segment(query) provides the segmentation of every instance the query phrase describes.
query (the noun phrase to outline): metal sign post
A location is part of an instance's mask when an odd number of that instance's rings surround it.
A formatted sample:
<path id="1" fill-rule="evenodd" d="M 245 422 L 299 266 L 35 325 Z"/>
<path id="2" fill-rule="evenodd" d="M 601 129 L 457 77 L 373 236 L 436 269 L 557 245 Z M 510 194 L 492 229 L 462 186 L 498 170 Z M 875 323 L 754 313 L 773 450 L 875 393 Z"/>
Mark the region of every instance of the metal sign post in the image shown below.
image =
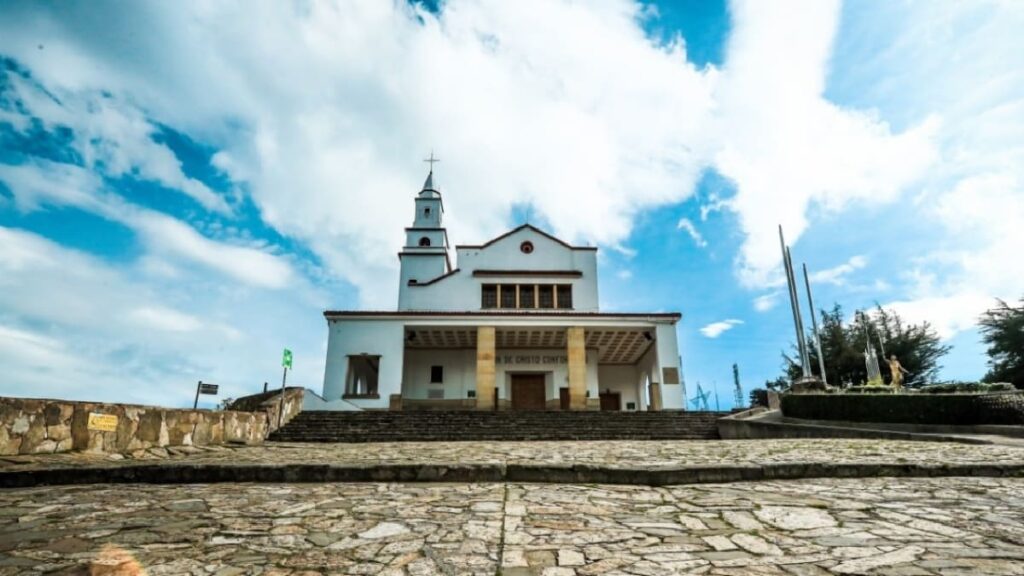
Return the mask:
<path id="1" fill-rule="evenodd" d="M 292 368 L 293 362 L 292 351 L 286 348 L 283 350 L 282 361 L 283 372 L 281 390 L 279 401 L 279 414 L 277 427 L 280 428 L 283 422 L 284 394 L 288 369 Z"/>
<path id="2" fill-rule="evenodd" d="M 197 385 L 196 393 L 194 403 L 194 409 L 197 409 L 198 403 L 198 399 L 200 394 L 211 395 L 217 395 L 219 386 L 215 384 L 205 383 L 199 381 Z"/>

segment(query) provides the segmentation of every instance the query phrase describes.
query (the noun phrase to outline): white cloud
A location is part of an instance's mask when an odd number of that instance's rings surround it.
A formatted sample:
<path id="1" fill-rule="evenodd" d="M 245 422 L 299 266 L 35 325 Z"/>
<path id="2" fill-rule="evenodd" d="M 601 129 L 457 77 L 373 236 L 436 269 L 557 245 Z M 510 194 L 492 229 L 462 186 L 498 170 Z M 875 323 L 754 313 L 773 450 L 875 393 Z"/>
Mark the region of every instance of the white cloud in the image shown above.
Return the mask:
<path id="1" fill-rule="evenodd" d="M 196 317 L 163 307 L 143 306 L 130 311 L 129 317 L 147 327 L 176 332 L 189 332 L 199 330 L 204 324 Z"/>
<path id="2" fill-rule="evenodd" d="M 765 312 L 771 310 L 779 303 L 782 292 L 780 291 L 776 291 L 756 297 L 753 301 L 753 306 L 757 312 Z"/>
<path id="3" fill-rule="evenodd" d="M 692 221 L 685 217 L 680 219 L 677 225 L 677 229 L 686 231 L 696 245 L 703 248 L 707 246 L 707 242 L 705 240 L 696 228 Z"/>
<path id="4" fill-rule="evenodd" d="M 713 339 L 718 337 L 723 333 L 739 325 L 743 324 L 743 320 L 733 319 L 727 319 L 725 320 L 711 323 L 704 326 L 699 330 L 705 337 Z"/>
<path id="5" fill-rule="evenodd" d="M 281 289 L 287 287 L 294 287 L 301 282 L 290 265 L 284 258 L 255 247 L 235 245 L 206 238 L 186 223 L 161 213 L 132 205 L 115 195 L 104 190 L 101 180 L 94 174 L 76 166 L 45 161 L 35 161 L 20 165 L 0 165 L 0 178 L 13 192 L 16 206 L 23 211 L 33 211 L 48 206 L 72 206 L 86 210 L 129 227 L 139 234 L 150 252 L 150 258 L 159 257 L 188 264 L 199 264 L 250 285 Z"/>
<path id="6" fill-rule="evenodd" d="M 867 265 L 868 261 L 866 257 L 862 255 L 855 255 L 846 262 L 842 264 L 829 268 L 812 272 L 809 275 L 810 281 L 814 283 L 826 283 L 839 286 L 845 284 L 847 276 L 856 271 L 863 268 Z"/>
<path id="7" fill-rule="evenodd" d="M 925 119 L 898 133 L 872 112 L 840 108 L 825 99 L 826 76 L 839 15 L 839 1 L 735 2 L 725 67 L 698 69 L 686 61 L 684 44 L 656 45 L 644 33 L 640 21 L 653 15 L 626 0 L 594 3 L 449 1 L 437 17 L 406 4 L 368 1 L 338 4 L 314 3 L 301 10 L 287 4 L 135 4 L 112 11 L 64 5 L 53 14 L 41 8 L 13 10 L 0 29 L 0 51 L 12 54 L 61 97 L 62 107 L 38 96 L 32 104 L 54 123 L 61 119 L 103 143 L 81 149 L 108 160 L 112 173 L 123 173 L 128 165 L 200 199 L 202 194 L 182 180 L 179 167 L 152 139 L 154 121 L 164 122 L 220 149 L 214 163 L 252 193 L 264 219 L 279 231 L 307 243 L 333 273 L 359 286 L 364 306 L 393 306 L 395 253 L 410 218 L 410 199 L 422 177 L 421 154 L 436 148 L 443 159 L 437 176 L 444 186 L 452 239 L 473 242 L 501 232 L 514 205 L 528 203 L 555 233 L 570 240 L 621 248 L 639 211 L 689 198 L 700 171 L 711 166 L 738 186 L 728 203 L 715 198 L 702 212 L 723 207 L 735 212 L 746 238 L 737 261 L 742 282 L 751 287 L 771 286 L 778 276 L 774 229 L 781 222 L 794 244 L 806 228 L 812 206 L 835 212 L 853 202 L 890 202 L 934 164 L 937 120 Z M 104 21 L 102 39 L 88 23 Z M 144 22 L 148 34 L 135 33 Z"/>
<path id="8" fill-rule="evenodd" d="M 617 277 L 623 280 L 628 280 L 632 278 L 633 274 L 631 270 L 627 269 L 622 269 L 616 272 Z"/>
<path id="9" fill-rule="evenodd" d="M 12 395 L 57 397 L 87 400 L 101 399 L 183 406 L 190 403 L 195 381 L 201 379 L 223 384 L 223 395 L 235 396 L 260 390 L 263 382 L 278 377 L 280 347 L 295 349 L 297 361 L 293 382 L 316 389 L 324 374 L 322 303 L 300 290 L 285 294 L 275 290 L 243 289 L 197 271 L 182 269 L 179 281 L 166 283 L 163 278 L 150 278 L 130 265 L 119 267 L 25 231 L 0 226 L 0 358 L 6 370 L 5 393 Z"/>
<path id="10" fill-rule="evenodd" d="M 911 288 L 908 298 L 886 304 L 916 321 L 929 320 L 945 339 L 973 327 L 981 313 L 995 305 L 995 299 L 1014 300 L 1024 292 L 1024 260 L 1020 257 L 1024 241 L 1024 190 L 1013 175 L 1003 173 L 964 178 L 950 190 L 939 194 L 936 202 L 925 209 L 959 239 L 958 245 L 939 248 L 923 256 L 907 275 Z M 944 266 L 948 271 L 940 277 L 930 270 Z"/>
<path id="11" fill-rule="evenodd" d="M 901 318 L 912 323 L 929 322 L 942 339 L 952 338 L 957 333 L 975 326 L 979 317 L 983 311 L 994 306 L 997 302 L 991 297 L 976 291 L 972 292 L 965 291 L 948 296 L 936 297 L 925 297 L 907 301 L 895 301 L 884 304 L 884 308 L 894 310 Z"/>
<path id="12" fill-rule="evenodd" d="M 93 152 L 110 158 L 115 173 L 130 164 L 163 181 L 173 180 L 150 140 L 153 121 L 164 122 L 220 149 L 214 163 L 252 193 L 264 219 L 281 232 L 307 243 L 334 273 L 360 286 L 364 306 L 394 306 L 396 251 L 411 217 L 411 199 L 423 177 L 422 155 L 433 147 L 443 159 L 436 175 L 444 189 L 451 238 L 460 242 L 475 242 L 501 232 L 514 205 L 528 202 L 558 235 L 572 241 L 621 246 L 638 211 L 688 198 L 704 161 L 704 139 L 716 69 L 698 70 L 686 60 L 682 42 L 660 47 L 646 37 L 638 19 L 651 16 L 629 1 L 582 4 L 559 2 L 488 3 L 470 0 L 446 3 L 439 18 L 399 2 L 314 3 L 301 10 L 287 4 L 222 3 L 217 6 L 138 4 L 109 11 L 63 6 L 60 13 L 15 9 L 0 27 L 0 51 L 13 55 L 60 97 L 64 109 L 45 112 L 46 118 L 87 117 L 72 124 L 109 142 Z M 104 20 L 102 41 L 87 23 Z M 145 118 L 124 109 L 130 105 L 146 112 Z M 173 185 L 188 193 L 180 179 Z M 144 22 L 148 34 L 136 33 Z"/>
<path id="13" fill-rule="evenodd" d="M 201 182 L 184 174 L 180 162 L 169 147 L 154 140 L 159 129 L 144 115 L 143 111 L 101 90 L 94 90 L 70 92 L 58 85 L 56 93 L 51 93 L 17 74 L 9 73 L 12 92 L 10 97 L 19 101 L 26 114 L 40 120 L 47 130 L 69 129 L 73 138 L 70 144 L 86 167 L 109 177 L 131 176 L 159 183 L 188 195 L 209 210 L 224 214 L 231 213 L 227 202 Z M 26 136 L 33 125 L 25 123 L 17 126 Z"/>
<path id="14" fill-rule="evenodd" d="M 1024 27 L 1024 4 L 1017 2 L 946 2 L 927 3 L 848 3 L 844 16 L 848 39 L 834 80 L 839 92 L 856 95 L 856 99 L 877 107 L 902 123 L 909 123 L 931 110 L 940 112 L 943 120 L 935 139 L 940 159 L 913 200 L 899 209 L 907 217 L 934 223 L 936 234 L 913 259 L 905 263 L 904 283 L 893 287 L 898 293 L 890 305 L 919 320 L 930 320 L 945 337 L 973 327 L 980 312 L 994 304 L 994 298 L 1017 299 L 1024 288 L 1024 259 L 1020 259 L 1020 246 L 1024 245 L 1024 99 L 1024 52 L 1019 31 Z M 880 19 L 900 26 L 875 26 Z"/>
<path id="15" fill-rule="evenodd" d="M 871 113 L 841 108 L 824 99 L 825 79 L 839 17 L 839 1 L 815 1 L 770 3 L 738 0 L 732 7 L 734 26 L 728 49 L 726 66 L 714 93 L 721 112 L 716 116 L 714 164 L 717 170 L 736 184 L 737 192 L 728 205 L 736 212 L 746 236 L 738 260 L 741 282 L 750 287 L 770 286 L 780 273 L 777 226 L 782 223 L 790 243 L 794 245 L 808 226 L 808 211 L 813 207 L 835 212 L 854 202 L 875 203 L 892 201 L 925 173 L 935 160 L 934 137 L 938 122 L 930 118 L 899 134 Z"/>

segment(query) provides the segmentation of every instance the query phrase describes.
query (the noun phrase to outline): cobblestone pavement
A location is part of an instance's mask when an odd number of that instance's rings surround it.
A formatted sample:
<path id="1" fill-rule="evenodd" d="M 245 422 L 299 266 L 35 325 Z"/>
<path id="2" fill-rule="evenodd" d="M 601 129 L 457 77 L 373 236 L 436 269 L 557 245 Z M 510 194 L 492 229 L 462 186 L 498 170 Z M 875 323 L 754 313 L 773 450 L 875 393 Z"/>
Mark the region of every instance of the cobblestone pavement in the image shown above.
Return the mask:
<path id="1" fill-rule="evenodd" d="M 881 480 L 816 480 L 651 487 L 517 484 L 365 484 L 257 485 L 253 484 L 85 486 L 0 490 L 0 574 L 157 574 L 236 575 L 376 574 L 381 575 L 483 574 L 518 576 L 721 574 L 1024 574 L 1024 480 L 964 478 Z"/>
<path id="2" fill-rule="evenodd" d="M 485 463 L 598 464 L 621 468 L 651 468 L 704 464 L 825 463 L 932 463 L 965 464 L 1024 463 L 1024 448 L 1004 445 L 976 445 L 956 443 L 845 439 L 798 439 L 794 440 L 676 441 L 475 442 L 453 442 L 332 444 L 272 443 L 256 446 L 153 449 L 134 458 L 115 460 L 108 454 L 60 454 L 0 457 L 0 470 L 40 467 L 54 468 L 117 464 L 128 465 L 141 461 L 149 463 L 159 460 L 235 464 L 326 464 Z"/>

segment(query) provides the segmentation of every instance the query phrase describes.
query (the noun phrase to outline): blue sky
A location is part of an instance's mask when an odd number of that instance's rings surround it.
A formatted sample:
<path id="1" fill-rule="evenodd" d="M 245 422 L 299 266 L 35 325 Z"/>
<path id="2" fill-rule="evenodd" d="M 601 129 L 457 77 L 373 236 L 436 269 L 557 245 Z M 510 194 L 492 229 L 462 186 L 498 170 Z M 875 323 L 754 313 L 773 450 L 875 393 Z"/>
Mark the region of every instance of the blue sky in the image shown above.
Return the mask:
<path id="1" fill-rule="evenodd" d="M 784 224 L 796 264 L 808 263 L 819 308 L 839 303 L 849 312 L 881 303 L 916 321 L 930 321 L 954 349 L 944 360 L 943 378 L 976 379 L 986 368 L 974 320 L 996 297 L 1016 299 L 1024 289 L 1024 39 L 1024 8 L 1007 2 L 654 2 L 494 2 L 463 0 L 427 4 L 366 1 L 337 3 L 7 2 L 0 9 L 0 360 L 0 393 L 14 395 L 187 405 L 198 379 L 220 383 L 225 395 L 239 395 L 279 383 L 280 349 L 295 350 L 293 383 L 319 390 L 323 376 L 326 308 L 394 308 L 397 293 L 397 253 L 430 149 L 442 157 L 436 175 L 445 193 L 450 238 L 456 243 L 480 242 L 528 219 L 569 241 L 600 246 L 601 303 L 604 310 L 681 310 L 680 343 L 688 386 L 718 384 L 721 406 L 731 405 L 731 365 L 736 362 L 747 390 L 777 376 L 793 332 L 782 286 L 775 226 Z"/>

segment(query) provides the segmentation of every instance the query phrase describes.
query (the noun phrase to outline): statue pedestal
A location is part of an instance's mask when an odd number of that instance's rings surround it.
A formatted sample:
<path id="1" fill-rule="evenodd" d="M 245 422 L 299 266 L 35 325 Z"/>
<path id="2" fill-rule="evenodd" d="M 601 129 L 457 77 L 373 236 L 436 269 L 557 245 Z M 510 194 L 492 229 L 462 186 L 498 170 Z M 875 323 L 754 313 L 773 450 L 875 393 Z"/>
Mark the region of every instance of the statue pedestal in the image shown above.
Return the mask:
<path id="1" fill-rule="evenodd" d="M 793 382 L 788 392 L 797 394 L 804 393 L 823 393 L 827 391 L 827 386 L 821 380 L 813 376 L 801 378 Z"/>

